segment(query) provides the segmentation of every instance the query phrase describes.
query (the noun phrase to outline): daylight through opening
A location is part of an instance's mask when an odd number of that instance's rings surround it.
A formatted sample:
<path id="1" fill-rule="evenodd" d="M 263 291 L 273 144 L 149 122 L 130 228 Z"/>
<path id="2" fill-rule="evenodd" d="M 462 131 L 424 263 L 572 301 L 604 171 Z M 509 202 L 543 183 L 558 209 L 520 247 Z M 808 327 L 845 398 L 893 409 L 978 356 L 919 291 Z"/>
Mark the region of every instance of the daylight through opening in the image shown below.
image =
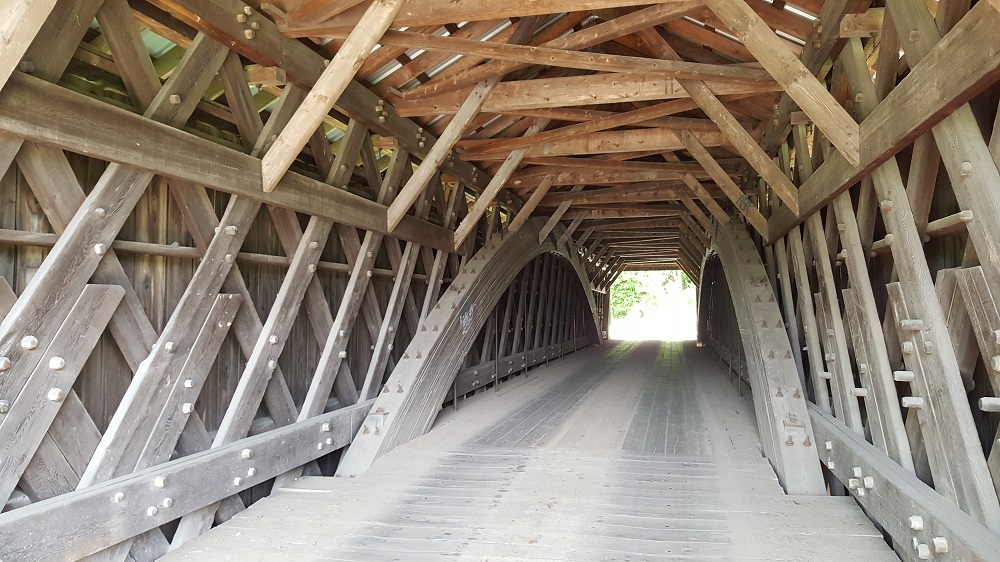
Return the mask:
<path id="1" fill-rule="evenodd" d="M 673 341 L 693 340 L 697 338 L 697 290 L 695 284 L 682 270 L 659 270 L 655 271 L 624 271 L 611 286 L 609 338 L 613 340 L 650 340 Z"/>

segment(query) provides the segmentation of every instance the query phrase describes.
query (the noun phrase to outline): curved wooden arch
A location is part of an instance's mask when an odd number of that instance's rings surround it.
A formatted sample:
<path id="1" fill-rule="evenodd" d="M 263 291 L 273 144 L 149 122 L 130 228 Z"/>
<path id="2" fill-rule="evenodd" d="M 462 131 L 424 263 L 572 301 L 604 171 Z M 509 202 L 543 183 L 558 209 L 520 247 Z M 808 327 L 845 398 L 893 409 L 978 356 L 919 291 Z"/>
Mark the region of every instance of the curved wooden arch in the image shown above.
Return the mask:
<path id="1" fill-rule="evenodd" d="M 381 455 L 429 430 L 465 356 L 502 294 L 526 265 L 542 253 L 553 253 L 562 256 L 577 275 L 590 312 L 588 319 L 598 339 L 601 333 L 595 320 L 598 316 L 589 278 L 578 251 L 571 243 L 560 246 L 557 241 L 562 232 L 561 228 L 555 229 L 539 243 L 538 238 L 546 222 L 545 216 L 527 221 L 516 233 L 506 231 L 496 234 L 465 266 L 425 319 L 384 386 L 356 438 L 344 455 L 337 470 L 337 476 L 352 476 L 363 472 Z"/>
<path id="2" fill-rule="evenodd" d="M 825 488 L 817 454 L 818 447 L 806 403 L 806 392 L 800 381 L 791 346 L 777 301 L 758 251 L 741 224 L 719 226 L 710 253 L 703 268 L 699 308 L 700 337 L 704 337 L 708 316 L 707 289 L 714 282 L 724 282 L 728 288 L 745 358 L 763 452 L 774 468 L 782 485 L 789 494 L 824 495 Z"/>

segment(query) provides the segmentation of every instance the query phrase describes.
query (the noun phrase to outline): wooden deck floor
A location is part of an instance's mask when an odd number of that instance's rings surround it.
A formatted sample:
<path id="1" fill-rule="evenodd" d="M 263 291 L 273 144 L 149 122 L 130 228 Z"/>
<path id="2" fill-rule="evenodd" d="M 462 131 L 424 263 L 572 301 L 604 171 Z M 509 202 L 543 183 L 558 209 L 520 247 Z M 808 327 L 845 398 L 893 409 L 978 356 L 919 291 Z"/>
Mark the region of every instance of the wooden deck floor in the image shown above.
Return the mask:
<path id="1" fill-rule="evenodd" d="M 758 454 L 751 401 L 740 397 L 706 352 L 689 344 L 650 342 L 611 342 L 566 358 L 460 403 L 460 411 L 445 410 L 433 431 L 379 459 L 369 472 L 355 479 L 307 477 L 257 503 L 237 517 L 162 559 L 166 561 L 241 560 L 351 561 L 510 560 L 898 560 L 851 498 L 784 496 L 768 463 Z"/>

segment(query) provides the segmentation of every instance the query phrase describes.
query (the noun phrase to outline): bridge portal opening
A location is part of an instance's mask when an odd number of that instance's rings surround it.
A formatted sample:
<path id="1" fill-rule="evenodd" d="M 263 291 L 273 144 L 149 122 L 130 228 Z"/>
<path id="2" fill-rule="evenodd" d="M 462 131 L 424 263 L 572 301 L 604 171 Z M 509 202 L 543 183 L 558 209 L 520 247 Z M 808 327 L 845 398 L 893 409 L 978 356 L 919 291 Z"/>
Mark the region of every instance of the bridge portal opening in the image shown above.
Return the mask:
<path id="1" fill-rule="evenodd" d="M 609 338 L 613 340 L 644 340 L 677 341 L 693 340 L 697 338 L 697 291 L 695 283 L 681 270 L 646 270 L 642 271 L 624 271 L 616 280 L 610 290 L 610 313 Z"/>

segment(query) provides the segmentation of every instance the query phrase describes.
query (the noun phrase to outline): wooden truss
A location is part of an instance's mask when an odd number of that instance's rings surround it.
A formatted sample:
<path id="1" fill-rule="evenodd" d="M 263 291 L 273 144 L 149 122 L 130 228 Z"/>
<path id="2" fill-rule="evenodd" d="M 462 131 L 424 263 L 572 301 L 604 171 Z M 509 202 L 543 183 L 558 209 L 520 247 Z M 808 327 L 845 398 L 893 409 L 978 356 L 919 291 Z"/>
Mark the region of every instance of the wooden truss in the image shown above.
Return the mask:
<path id="1" fill-rule="evenodd" d="M 700 287 L 700 336 L 752 391 L 765 453 L 790 494 L 848 490 L 887 533 L 903 558 L 996 559 L 1000 521 L 1000 449 L 994 446 L 1000 399 L 1000 317 L 992 291 L 1000 284 L 1000 137 L 995 128 L 1000 16 L 997 1 L 675 0 L 650 5 L 636 0 L 526 2 L 365 0 L 286 0 L 252 5 L 236 0 L 0 0 L 0 311 L 0 558 L 18 559 L 31 549 L 65 559 L 152 560 L 206 531 L 300 474 L 358 474 L 383 453 L 427 430 L 441 407 L 602 339 L 608 330 L 611 286 L 624 270 L 679 269 Z M 93 518 L 113 522 L 106 534 L 83 532 Z"/>

